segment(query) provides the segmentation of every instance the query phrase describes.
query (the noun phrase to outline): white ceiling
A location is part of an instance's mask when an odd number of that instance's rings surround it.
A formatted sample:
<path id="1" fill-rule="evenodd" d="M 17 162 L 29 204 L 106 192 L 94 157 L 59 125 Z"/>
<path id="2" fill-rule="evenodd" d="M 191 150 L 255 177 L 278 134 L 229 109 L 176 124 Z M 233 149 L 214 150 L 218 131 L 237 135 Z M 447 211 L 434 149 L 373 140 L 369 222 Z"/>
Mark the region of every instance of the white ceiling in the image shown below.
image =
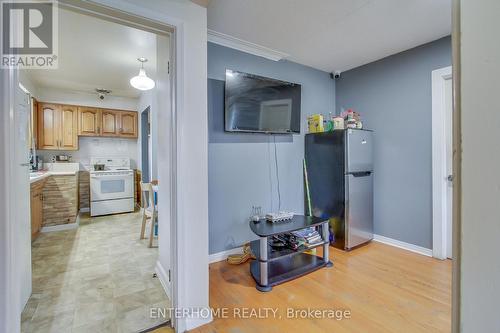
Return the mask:
<path id="1" fill-rule="evenodd" d="M 138 57 L 146 57 L 149 61 L 145 64 L 146 74 L 154 79 L 156 68 L 156 34 L 140 30 L 86 15 L 59 8 L 59 68 L 55 70 L 30 70 L 28 74 L 36 87 L 88 92 L 94 92 L 95 88 L 103 88 L 112 90 L 111 95 L 136 98 L 140 95 L 139 91 L 130 86 L 129 79 L 139 73 L 140 64 L 137 60 Z"/>
<path id="2" fill-rule="evenodd" d="M 210 0 L 208 7 L 208 28 L 216 31 L 290 55 L 289 60 L 329 72 L 336 70 L 344 71 L 443 37 L 451 33 L 451 0 L 264 0 Z"/>

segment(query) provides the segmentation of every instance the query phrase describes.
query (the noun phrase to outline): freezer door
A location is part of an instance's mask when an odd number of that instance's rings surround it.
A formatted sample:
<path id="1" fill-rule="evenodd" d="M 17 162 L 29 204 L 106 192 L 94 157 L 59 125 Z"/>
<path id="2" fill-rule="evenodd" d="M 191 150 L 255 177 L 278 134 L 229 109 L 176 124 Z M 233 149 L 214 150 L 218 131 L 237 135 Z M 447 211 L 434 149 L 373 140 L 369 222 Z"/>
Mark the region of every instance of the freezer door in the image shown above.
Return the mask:
<path id="1" fill-rule="evenodd" d="M 347 154 L 346 165 L 346 173 L 365 171 L 373 171 L 373 142 L 372 131 L 351 129 L 346 130 L 347 139 L 346 140 L 346 150 Z"/>
<path id="2" fill-rule="evenodd" d="M 373 172 L 361 172 L 352 174 L 345 175 L 346 187 L 346 235 L 347 241 L 345 247 L 349 249 L 361 244 L 367 242 L 373 238 Z"/>

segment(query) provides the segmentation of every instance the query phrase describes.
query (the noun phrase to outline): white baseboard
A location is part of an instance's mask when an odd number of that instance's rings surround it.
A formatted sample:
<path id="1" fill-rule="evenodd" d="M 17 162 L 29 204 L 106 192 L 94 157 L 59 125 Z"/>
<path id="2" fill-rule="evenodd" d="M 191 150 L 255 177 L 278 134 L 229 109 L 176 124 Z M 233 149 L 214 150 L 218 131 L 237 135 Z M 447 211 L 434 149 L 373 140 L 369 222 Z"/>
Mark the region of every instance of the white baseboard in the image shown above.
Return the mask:
<path id="1" fill-rule="evenodd" d="M 377 242 L 383 243 L 388 245 L 396 247 L 416 253 L 420 254 L 425 256 L 432 257 L 432 249 L 430 249 L 416 245 L 404 242 L 383 236 L 374 234 L 374 236 L 373 240 Z"/>
<path id="2" fill-rule="evenodd" d="M 212 254 L 209 255 L 209 263 L 213 263 L 226 260 L 227 256 L 231 254 L 238 254 L 243 253 L 243 247 L 238 247 L 233 249 L 232 249 L 216 253 Z"/>
<path id="3" fill-rule="evenodd" d="M 41 228 L 40 232 L 45 233 L 50 232 L 54 232 L 66 230 L 70 230 L 75 229 L 79 227 L 80 217 L 78 214 L 74 223 L 70 223 L 61 225 L 50 226 L 42 227 L 42 230 Z"/>
<path id="4" fill-rule="evenodd" d="M 213 319 L 211 314 L 210 312 L 210 316 L 207 318 L 185 318 L 185 329 L 187 330 L 191 330 L 206 324 L 210 323 Z"/>
<path id="5" fill-rule="evenodd" d="M 167 273 L 159 261 L 157 261 L 156 264 L 155 271 L 160 282 L 169 300 L 172 300 L 171 295 L 170 288 L 170 284 Z"/>
<path id="6" fill-rule="evenodd" d="M 60 231 L 67 230 L 75 229 L 78 228 L 79 224 L 80 223 L 74 222 L 76 223 L 62 224 L 64 225 L 47 226 L 42 228 L 41 231 L 43 233 Z"/>
<path id="7" fill-rule="evenodd" d="M 80 209 L 80 213 L 86 213 L 90 212 L 90 207 L 86 207 L 88 208 L 82 208 Z"/>

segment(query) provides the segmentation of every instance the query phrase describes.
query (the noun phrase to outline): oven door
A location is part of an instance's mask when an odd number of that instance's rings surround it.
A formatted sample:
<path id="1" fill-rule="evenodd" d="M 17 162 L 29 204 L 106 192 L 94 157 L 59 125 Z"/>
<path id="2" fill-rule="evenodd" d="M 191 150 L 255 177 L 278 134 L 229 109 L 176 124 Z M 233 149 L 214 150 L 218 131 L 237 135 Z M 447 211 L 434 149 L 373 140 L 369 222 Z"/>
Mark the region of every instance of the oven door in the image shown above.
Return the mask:
<path id="1" fill-rule="evenodd" d="M 90 178 L 91 201 L 98 201 L 120 199 L 129 198 L 133 198 L 134 192 L 133 173 L 113 174 L 102 173 L 100 174 L 91 174 Z"/>

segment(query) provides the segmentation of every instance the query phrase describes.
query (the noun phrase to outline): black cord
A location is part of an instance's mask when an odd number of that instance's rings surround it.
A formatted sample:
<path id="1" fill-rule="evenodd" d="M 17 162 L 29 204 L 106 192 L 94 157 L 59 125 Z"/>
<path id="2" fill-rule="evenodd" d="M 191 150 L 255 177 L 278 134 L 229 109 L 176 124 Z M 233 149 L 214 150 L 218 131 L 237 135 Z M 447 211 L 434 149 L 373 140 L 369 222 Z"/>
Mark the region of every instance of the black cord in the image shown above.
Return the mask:
<path id="1" fill-rule="evenodd" d="M 276 136 L 274 135 L 273 137 L 274 141 L 274 145 L 275 161 L 276 173 L 277 181 L 278 199 L 278 212 L 281 211 L 281 197 L 280 190 L 279 171 L 278 164 L 277 153 Z"/>

